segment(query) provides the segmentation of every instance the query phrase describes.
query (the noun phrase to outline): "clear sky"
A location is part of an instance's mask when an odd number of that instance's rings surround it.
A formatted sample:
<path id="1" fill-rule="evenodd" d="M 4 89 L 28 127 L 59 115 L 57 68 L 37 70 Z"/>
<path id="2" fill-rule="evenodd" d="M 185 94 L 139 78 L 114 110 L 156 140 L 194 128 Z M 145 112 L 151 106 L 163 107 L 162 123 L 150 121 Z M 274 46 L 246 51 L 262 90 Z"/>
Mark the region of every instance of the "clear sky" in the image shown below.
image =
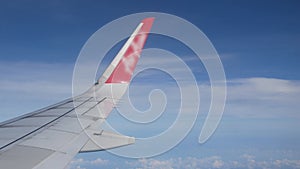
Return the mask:
<path id="1" fill-rule="evenodd" d="M 184 18 L 195 25 L 206 34 L 213 44 L 218 52 L 222 61 L 228 82 L 228 89 L 227 102 L 223 118 L 215 134 L 204 144 L 198 144 L 198 138 L 205 116 L 205 107 L 197 120 L 194 127 L 187 137 L 178 145 L 170 151 L 155 157 L 143 159 L 130 159 L 116 156 L 106 152 L 99 152 L 78 155 L 71 164 L 71 169 L 80 168 L 92 169 L 99 168 L 300 168 L 300 107 L 299 103 L 300 85 L 300 45 L 300 1 L 292 1 L 267 0 L 261 1 L 213 1 L 207 2 L 170 0 L 162 1 L 155 0 L 149 1 L 57 1 L 37 1 L 5 0 L 0 2 L 0 102 L 0 121 L 32 111 L 70 96 L 72 87 L 72 72 L 77 57 L 83 45 L 94 32 L 109 22 L 123 16 L 139 12 L 165 12 Z M 119 130 L 128 135 L 140 137 L 146 137 L 160 132 L 167 128 L 174 118 L 174 114 L 170 113 L 176 106 L 176 99 L 167 108 L 164 115 L 158 122 L 147 125 L 137 125 L 122 121 L 122 117 L 116 112 L 112 113 L 108 120 Z M 141 76 L 134 79 L 133 84 L 138 90 L 132 94 L 136 97 L 133 103 L 143 110 L 147 108 L 149 104 L 143 94 L 139 93 L 143 85 L 158 87 L 165 89 L 168 97 L 172 102 L 176 95 L 171 90 L 174 85 L 167 75 L 152 71 L 150 76 Z M 178 50 L 176 41 L 168 44 L 168 40 L 154 35 L 149 37 L 146 48 L 153 46 L 169 50 L 188 60 L 190 55 L 187 50 Z M 204 108 L 208 89 L 206 73 L 202 73 L 197 76 L 197 81 L 204 99 Z M 201 66 L 188 63 L 192 70 L 204 70 Z M 154 83 L 155 79 L 161 79 L 160 84 Z"/>

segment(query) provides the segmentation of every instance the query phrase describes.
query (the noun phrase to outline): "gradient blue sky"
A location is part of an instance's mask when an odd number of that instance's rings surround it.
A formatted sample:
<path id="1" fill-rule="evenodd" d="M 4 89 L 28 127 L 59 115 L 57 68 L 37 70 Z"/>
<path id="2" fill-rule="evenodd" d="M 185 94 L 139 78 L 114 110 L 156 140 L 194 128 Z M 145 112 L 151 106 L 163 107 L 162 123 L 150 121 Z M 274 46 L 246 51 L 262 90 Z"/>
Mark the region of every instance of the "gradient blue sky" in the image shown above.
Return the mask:
<path id="1" fill-rule="evenodd" d="M 0 99 L 1 103 L 0 116 L 1 121 L 42 107 L 70 96 L 73 66 L 82 47 L 88 38 L 103 25 L 122 16 L 138 12 L 164 12 L 179 16 L 193 23 L 206 34 L 217 50 L 223 63 L 228 82 L 228 100 L 224 115 L 219 127 L 211 139 L 203 145 L 198 144 L 198 136 L 203 123 L 205 113 L 198 118 L 193 129 L 183 142 L 170 151 L 159 156 L 149 159 L 129 159 L 116 156 L 106 152 L 100 152 L 78 155 L 70 167 L 91 169 L 98 168 L 271 168 L 300 168 L 300 107 L 299 103 L 300 85 L 300 45 L 300 2 L 272 0 L 256 1 L 212 1 L 208 2 L 188 1 L 107 1 L 36 1 L 6 0 L 0 2 Z M 138 131 L 141 127 L 127 124 L 128 128 L 123 127 L 121 122 L 115 126 L 124 132 L 132 136 L 158 132 L 166 126 L 161 124 L 146 126 L 144 130 Z M 164 43 L 157 37 L 151 35 L 145 47 L 157 47 L 169 50 L 188 59 L 189 53 L 185 50 L 177 50 L 176 43 Z M 199 88 L 206 96 L 207 79 L 198 77 Z M 122 120 L 118 113 L 113 113 L 109 120 L 113 123 Z M 141 84 L 138 77 L 133 83 L 137 86 Z M 192 69 L 204 69 L 196 65 L 191 65 Z M 141 97 L 141 101 L 147 102 L 142 107 L 149 104 L 145 98 Z M 158 77 L 168 80 L 163 74 Z M 156 77 L 146 77 L 151 81 Z M 150 83 L 155 86 L 166 87 L 171 86 L 162 86 Z M 175 107 L 171 105 L 170 110 Z"/>

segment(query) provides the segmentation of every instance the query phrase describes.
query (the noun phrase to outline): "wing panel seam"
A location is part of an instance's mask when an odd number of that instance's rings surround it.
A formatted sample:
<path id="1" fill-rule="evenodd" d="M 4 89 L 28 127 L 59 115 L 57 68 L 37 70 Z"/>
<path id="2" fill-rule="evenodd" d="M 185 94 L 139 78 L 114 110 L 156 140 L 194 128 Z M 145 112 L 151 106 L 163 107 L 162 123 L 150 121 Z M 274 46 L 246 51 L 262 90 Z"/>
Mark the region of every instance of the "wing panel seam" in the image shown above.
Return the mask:
<path id="1" fill-rule="evenodd" d="M 41 129 L 57 120 L 66 115 L 75 109 L 74 107 L 73 109 L 72 109 L 58 117 L 45 124 L 34 130 L 26 134 L 11 142 L 1 147 L 0 146 L 0 150 L 5 149 L 3 148 L 7 147 L 12 144 L 32 134 Z M 90 97 L 90 98 L 79 105 L 76 107 L 78 107 L 84 104 L 89 101 L 89 100 L 93 98 L 94 97 Z"/>

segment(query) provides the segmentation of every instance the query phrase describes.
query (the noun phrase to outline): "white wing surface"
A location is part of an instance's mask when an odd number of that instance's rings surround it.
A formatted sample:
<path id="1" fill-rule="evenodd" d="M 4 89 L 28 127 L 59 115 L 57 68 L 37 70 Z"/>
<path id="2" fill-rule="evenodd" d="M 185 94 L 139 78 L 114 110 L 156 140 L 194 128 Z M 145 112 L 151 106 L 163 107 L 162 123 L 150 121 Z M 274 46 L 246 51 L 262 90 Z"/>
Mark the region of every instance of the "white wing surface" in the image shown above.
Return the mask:
<path id="1" fill-rule="evenodd" d="M 65 168 L 76 154 L 82 152 L 98 151 L 128 145 L 134 143 L 134 138 L 102 130 L 101 125 L 105 120 L 115 105 L 120 99 L 128 88 L 133 72 L 154 20 L 154 18 L 145 18 L 139 25 L 101 77 L 96 84 L 83 94 L 74 98 L 67 99 L 61 102 L 28 114 L 0 123 L 0 168 L 7 169 L 61 169 Z"/>

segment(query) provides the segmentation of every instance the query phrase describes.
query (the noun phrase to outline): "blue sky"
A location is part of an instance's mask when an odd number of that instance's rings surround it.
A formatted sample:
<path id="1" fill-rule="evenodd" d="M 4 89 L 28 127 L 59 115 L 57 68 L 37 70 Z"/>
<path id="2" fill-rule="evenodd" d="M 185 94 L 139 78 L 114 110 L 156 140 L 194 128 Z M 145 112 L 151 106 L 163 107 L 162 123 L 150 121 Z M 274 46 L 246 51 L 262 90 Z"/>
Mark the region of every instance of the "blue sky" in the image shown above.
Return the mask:
<path id="1" fill-rule="evenodd" d="M 198 144 L 198 137 L 206 115 L 209 96 L 209 87 L 203 65 L 199 64 L 187 63 L 195 71 L 200 69 L 196 76 L 200 91 L 203 96 L 203 109 L 192 130 L 182 142 L 173 149 L 156 157 L 144 159 L 130 159 L 116 156 L 106 152 L 100 152 L 78 155 L 72 163 L 70 167 L 91 169 L 98 168 L 300 168 L 300 119 L 299 110 L 300 78 L 299 74 L 300 52 L 300 14 L 298 1 L 213 1 L 209 2 L 185 1 L 70 1 L 12 1 L 0 1 L 0 65 L 1 121 L 39 108 L 71 96 L 72 72 L 76 59 L 83 45 L 92 34 L 105 24 L 122 16 L 138 12 L 164 12 L 179 16 L 194 24 L 206 34 L 217 50 L 223 63 L 228 82 L 228 99 L 223 118 L 215 134 L 204 144 Z M 132 100 L 142 110 L 150 106 L 146 98 L 139 93 L 147 81 L 147 91 L 156 87 L 164 88 L 169 100 L 174 101 L 166 110 L 167 114 L 176 108 L 176 98 L 172 98 L 173 81 L 167 75 L 152 71 L 149 75 L 141 76 L 134 79 L 132 87 L 136 87 L 136 92 L 131 93 L 137 98 Z M 153 135 L 168 127 L 174 117 L 172 113 L 164 115 L 158 122 L 142 126 L 126 122 L 117 112 L 113 112 L 109 120 L 116 128 L 125 134 L 140 137 Z M 172 51 L 187 60 L 192 56 L 189 50 L 178 50 L 178 43 L 166 38 L 153 35 L 148 38 L 145 48 L 156 47 Z M 152 82 L 158 79 L 162 80 L 160 84 Z"/>

